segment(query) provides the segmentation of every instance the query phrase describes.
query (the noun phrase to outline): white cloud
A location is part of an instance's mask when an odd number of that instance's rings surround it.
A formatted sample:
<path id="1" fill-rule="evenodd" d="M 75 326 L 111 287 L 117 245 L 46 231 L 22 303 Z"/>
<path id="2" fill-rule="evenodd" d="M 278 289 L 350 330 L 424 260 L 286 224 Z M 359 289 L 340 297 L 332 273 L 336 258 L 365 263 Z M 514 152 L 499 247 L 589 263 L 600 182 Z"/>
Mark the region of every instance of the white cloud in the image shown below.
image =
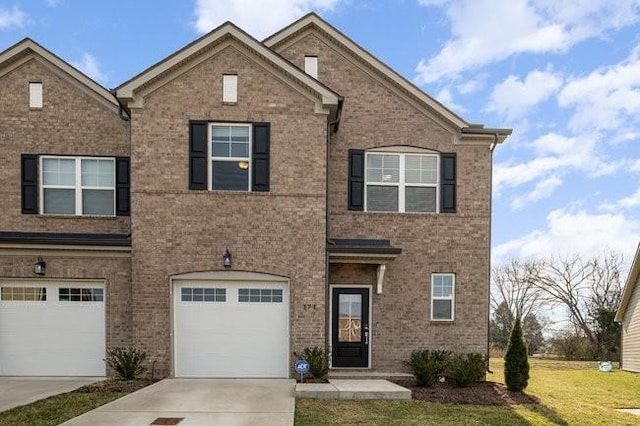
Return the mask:
<path id="1" fill-rule="evenodd" d="M 231 21 L 253 36 L 259 39 L 266 37 L 309 12 L 313 10 L 332 10 L 340 0 L 276 0 L 256 2 L 255 0 L 197 0 L 195 12 L 196 17 L 195 26 L 200 33 L 206 33 L 226 21 Z"/>
<path id="2" fill-rule="evenodd" d="M 622 198 L 618 203 L 618 206 L 622 208 L 631 208 L 635 207 L 640 206 L 640 188 L 639 186 L 635 193 L 630 196 Z"/>
<path id="3" fill-rule="evenodd" d="M 592 256 L 598 254 L 607 249 L 620 250 L 628 259 L 632 256 L 640 238 L 640 220 L 629 218 L 620 213 L 614 214 L 591 214 L 583 210 L 571 211 L 560 209 L 549 212 L 546 219 L 546 229 L 536 230 L 520 238 L 514 239 L 494 247 L 493 252 L 493 260 L 498 262 L 512 257 L 536 258 L 547 257 L 554 254 L 567 255 L 578 253 L 584 256 Z"/>
<path id="4" fill-rule="evenodd" d="M 497 112 L 505 116 L 510 120 L 515 120 L 525 115 L 529 108 L 547 99 L 561 87 L 563 79 L 560 73 L 555 73 L 549 68 L 544 71 L 536 70 L 529 72 L 523 80 L 516 76 L 511 75 L 505 80 L 495 86 L 492 93 L 486 110 L 490 112 Z"/>
<path id="5" fill-rule="evenodd" d="M 482 89 L 484 84 L 478 78 L 473 80 L 469 80 L 462 84 L 456 86 L 456 88 L 459 93 L 464 95 L 474 93 Z"/>
<path id="6" fill-rule="evenodd" d="M 551 175 L 558 176 L 564 173 L 579 170 L 591 177 L 595 177 L 613 173 L 619 168 L 619 162 L 608 162 L 603 156 L 596 153 L 596 148 L 598 140 L 594 135 L 582 135 L 570 138 L 554 133 L 547 133 L 529 144 L 529 148 L 534 151 L 535 156 L 532 160 L 514 164 L 512 161 L 497 164 L 494 168 L 493 180 L 494 190 L 498 195 L 504 187 L 516 187 Z"/>
<path id="7" fill-rule="evenodd" d="M 440 52 L 431 58 L 421 60 L 416 68 L 417 74 L 416 81 L 420 84 L 428 84 L 445 77 L 454 77 L 463 71 L 499 61 L 516 54 L 527 53 L 565 52 L 575 44 L 588 38 L 601 36 L 610 29 L 623 27 L 640 21 L 640 0 L 618 0 L 614 2 L 605 2 L 598 0 L 588 0 L 577 2 L 567 2 L 551 0 L 452 0 L 446 3 L 436 1 L 420 2 L 444 7 L 451 26 L 452 38 L 446 42 Z"/>
<path id="8" fill-rule="evenodd" d="M 551 177 L 537 183 L 534 190 L 527 194 L 517 197 L 512 200 L 512 210 L 517 210 L 521 209 L 531 202 L 535 202 L 547 198 L 551 196 L 555 189 L 563 183 L 562 179 L 555 176 Z"/>
<path id="9" fill-rule="evenodd" d="M 631 171 L 636 172 L 640 172 L 640 159 L 635 159 L 637 160 L 633 160 L 629 168 Z"/>
<path id="10" fill-rule="evenodd" d="M 461 105 L 454 102 L 453 97 L 449 88 L 442 88 L 435 96 L 435 98 L 446 107 L 458 113 L 463 113 L 467 110 Z"/>
<path id="11" fill-rule="evenodd" d="M 81 71 L 94 80 L 102 84 L 106 82 L 107 78 L 107 74 L 103 71 L 101 66 L 96 57 L 90 54 L 91 53 L 84 52 L 79 60 L 70 62 L 73 66 Z"/>
<path id="12" fill-rule="evenodd" d="M 46 0 L 48 6 L 53 7 L 57 7 L 61 2 L 61 0 Z"/>
<path id="13" fill-rule="evenodd" d="M 0 7 L 0 29 L 6 29 L 12 27 L 22 27 L 25 25 L 28 15 L 20 9 L 15 6 L 11 9 Z"/>
<path id="14" fill-rule="evenodd" d="M 635 135 L 637 131 L 628 129 L 628 123 L 637 122 L 640 114 L 640 46 L 638 46 L 627 59 L 617 64 L 597 69 L 586 76 L 572 79 L 561 91 L 558 97 L 558 102 L 561 107 L 573 107 L 575 111 L 568 124 L 569 128 L 575 132 L 592 130 L 616 130 L 620 135 L 620 140 L 628 140 L 630 135 Z"/>

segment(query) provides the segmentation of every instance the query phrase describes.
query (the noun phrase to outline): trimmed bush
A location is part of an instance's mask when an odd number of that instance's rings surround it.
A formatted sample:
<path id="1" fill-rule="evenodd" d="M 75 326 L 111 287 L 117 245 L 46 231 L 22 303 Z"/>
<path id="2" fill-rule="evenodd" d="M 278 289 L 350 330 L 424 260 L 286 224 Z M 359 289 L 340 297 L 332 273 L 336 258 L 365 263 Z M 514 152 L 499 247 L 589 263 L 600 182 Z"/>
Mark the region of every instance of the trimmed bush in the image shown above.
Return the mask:
<path id="1" fill-rule="evenodd" d="M 505 378 L 505 383 L 508 389 L 512 391 L 522 391 L 527 387 L 528 383 L 529 375 L 528 352 L 526 343 L 523 336 L 520 317 L 517 317 L 510 335 L 509 341 L 504 359 L 505 359 L 505 366 L 504 370 Z"/>
<path id="2" fill-rule="evenodd" d="M 330 355 L 328 350 L 319 346 L 309 347 L 305 348 L 300 356 L 296 354 L 299 358 L 307 360 L 309 363 L 309 371 L 315 378 L 322 378 L 326 377 L 329 371 L 329 359 Z"/>
<path id="3" fill-rule="evenodd" d="M 485 373 L 487 369 L 488 358 L 480 353 L 474 352 L 475 353 L 460 354 L 456 354 L 451 358 L 447 375 L 457 387 L 467 387 L 476 382 L 480 381 L 485 377 Z"/>
<path id="4" fill-rule="evenodd" d="M 416 378 L 418 387 L 432 387 L 438 382 L 439 378 L 447 369 L 451 355 L 451 351 L 439 350 L 434 351 L 424 350 L 412 351 L 409 361 L 404 363 L 409 368 Z"/>
<path id="5" fill-rule="evenodd" d="M 133 380 L 139 378 L 147 369 L 143 365 L 147 358 L 146 352 L 133 348 L 114 347 L 116 348 L 107 350 L 107 355 L 105 360 L 108 366 L 112 368 L 116 374 L 116 377 L 122 380 Z"/>

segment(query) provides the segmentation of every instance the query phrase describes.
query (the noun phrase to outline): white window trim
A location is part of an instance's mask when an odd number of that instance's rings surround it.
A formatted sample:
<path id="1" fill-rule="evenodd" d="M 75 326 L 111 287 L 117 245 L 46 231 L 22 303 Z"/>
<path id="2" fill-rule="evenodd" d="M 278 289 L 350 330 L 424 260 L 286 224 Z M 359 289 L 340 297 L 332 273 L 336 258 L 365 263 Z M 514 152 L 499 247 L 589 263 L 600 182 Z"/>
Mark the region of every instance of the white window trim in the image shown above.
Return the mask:
<path id="1" fill-rule="evenodd" d="M 430 311 L 431 321 L 444 322 L 450 322 L 454 321 L 455 317 L 455 290 L 456 284 L 455 280 L 456 276 L 452 273 L 435 273 L 431 275 L 431 301 L 430 303 L 431 307 Z M 450 276 L 452 279 L 452 291 L 451 296 L 447 297 L 434 297 L 434 278 L 438 276 Z M 434 318 L 434 314 L 433 303 L 436 300 L 451 300 L 451 319 Z"/>
<path id="2" fill-rule="evenodd" d="M 364 196 L 364 208 L 366 212 L 381 213 L 400 213 L 423 214 L 435 214 L 440 213 L 440 184 L 441 159 L 438 154 L 422 152 L 406 151 L 406 152 L 375 150 L 365 152 L 365 164 L 364 171 L 365 175 Z M 399 156 L 399 182 L 370 182 L 368 179 L 368 169 L 367 167 L 369 155 L 395 155 Z M 436 184 L 405 183 L 405 160 L 407 156 L 426 157 L 436 157 Z M 388 211 L 368 210 L 367 189 L 369 185 L 376 186 L 389 186 L 398 187 L 398 211 Z M 405 209 L 405 187 L 426 187 L 435 188 L 435 211 L 431 212 L 407 212 Z"/>
<path id="3" fill-rule="evenodd" d="M 29 107 L 35 109 L 43 109 L 43 86 L 42 82 L 29 82 Z"/>
<path id="4" fill-rule="evenodd" d="M 208 132 L 208 140 L 207 155 L 208 159 L 207 174 L 207 178 L 208 182 L 207 187 L 209 191 L 226 192 L 245 192 L 244 190 L 240 191 L 233 191 L 213 189 L 213 183 L 212 179 L 213 171 L 213 161 L 226 161 L 231 162 L 248 161 L 248 185 L 246 192 L 251 192 L 252 174 L 252 145 L 253 129 L 250 123 L 218 122 L 213 122 L 209 123 Z M 213 127 L 223 127 L 228 126 L 247 127 L 249 130 L 249 134 L 248 157 L 214 157 L 212 154 L 212 147 L 213 141 L 212 139 Z"/>
<path id="5" fill-rule="evenodd" d="M 58 216 L 87 216 L 110 217 L 116 217 L 116 194 L 115 157 L 109 157 L 68 156 L 59 156 L 45 155 L 39 157 L 39 186 L 39 208 L 40 214 Z M 106 160 L 112 162 L 114 174 L 114 183 L 113 187 L 92 186 L 82 186 L 82 171 L 81 166 L 82 160 Z M 75 168 L 75 185 L 45 185 L 43 176 L 44 172 L 43 164 L 45 159 L 73 159 Z M 82 209 L 83 205 L 82 193 L 82 189 L 109 190 L 113 191 L 113 209 L 114 213 L 110 215 L 88 214 L 83 213 Z M 74 189 L 75 193 L 75 213 L 71 214 L 53 213 L 46 213 L 44 210 L 44 189 Z"/>
<path id="6" fill-rule="evenodd" d="M 237 103 L 238 99 L 238 78 L 237 74 L 223 74 L 222 80 L 223 94 L 223 103 Z"/>

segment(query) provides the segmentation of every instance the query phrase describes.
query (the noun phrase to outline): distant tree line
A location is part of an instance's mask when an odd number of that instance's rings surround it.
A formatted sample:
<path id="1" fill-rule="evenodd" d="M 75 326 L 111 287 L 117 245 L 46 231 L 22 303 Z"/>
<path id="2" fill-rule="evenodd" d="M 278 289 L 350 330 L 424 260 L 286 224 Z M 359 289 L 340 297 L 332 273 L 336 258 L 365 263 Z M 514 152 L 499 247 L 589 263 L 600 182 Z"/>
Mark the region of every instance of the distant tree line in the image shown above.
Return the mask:
<path id="1" fill-rule="evenodd" d="M 530 260 L 513 259 L 509 263 L 495 267 L 492 271 L 492 290 L 491 297 L 492 313 L 490 323 L 490 342 L 494 348 L 505 349 L 516 317 L 522 318 L 522 328 L 530 355 L 544 350 L 553 352 L 567 359 L 600 360 L 618 361 L 620 356 L 620 324 L 614 322 L 614 318 L 622 293 L 621 281 L 623 257 L 619 252 L 612 251 L 586 259 L 579 255 Z M 546 309 L 564 312 L 567 325 L 560 330 L 556 330 L 552 337 L 545 342 L 544 333 L 554 323 L 553 319 L 543 318 L 541 313 Z"/>

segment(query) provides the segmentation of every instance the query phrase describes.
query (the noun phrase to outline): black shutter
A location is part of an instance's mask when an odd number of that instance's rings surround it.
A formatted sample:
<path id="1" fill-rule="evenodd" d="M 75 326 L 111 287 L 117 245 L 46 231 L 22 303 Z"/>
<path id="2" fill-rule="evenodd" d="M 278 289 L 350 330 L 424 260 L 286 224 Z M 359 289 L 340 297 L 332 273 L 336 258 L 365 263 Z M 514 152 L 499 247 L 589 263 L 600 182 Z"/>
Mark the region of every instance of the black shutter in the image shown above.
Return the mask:
<path id="1" fill-rule="evenodd" d="M 208 123 L 205 121 L 189 121 L 189 189 L 200 190 L 207 190 L 207 133 Z"/>
<path id="2" fill-rule="evenodd" d="M 270 188 L 270 123 L 252 123 L 253 129 L 252 172 L 252 185 L 251 190 L 258 192 L 268 192 Z"/>
<path id="3" fill-rule="evenodd" d="M 365 154 L 364 150 L 357 150 L 353 149 L 349 151 L 349 162 L 348 191 L 348 209 L 351 210 L 364 211 L 364 185 L 365 161 L 364 163 Z"/>
<path id="4" fill-rule="evenodd" d="M 116 190 L 116 215 L 121 216 L 130 216 L 130 159 L 127 157 L 116 157 L 115 162 Z"/>
<path id="5" fill-rule="evenodd" d="M 440 211 L 443 213 L 456 213 L 456 153 L 441 153 L 441 206 Z"/>
<path id="6" fill-rule="evenodd" d="M 31 154 L 23 154 L 21 157 L 21 186 L 22 208 L 22 214 L 38 214 L 38 189 L 37 185 L 38 167 L 38 156 Z"/>

